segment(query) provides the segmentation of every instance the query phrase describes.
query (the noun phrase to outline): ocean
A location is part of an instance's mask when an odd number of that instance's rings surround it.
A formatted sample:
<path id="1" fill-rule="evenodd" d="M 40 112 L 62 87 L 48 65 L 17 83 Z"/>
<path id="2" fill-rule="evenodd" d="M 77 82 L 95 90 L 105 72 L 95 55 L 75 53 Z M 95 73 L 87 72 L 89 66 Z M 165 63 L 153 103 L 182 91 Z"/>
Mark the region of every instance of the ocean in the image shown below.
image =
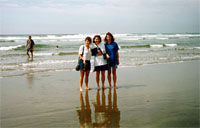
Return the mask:
<path id="1" fill-rule="evenodd" d="M 93 38 L 95 34 L 36 34 L 31 36 L 35 43 L 35 47 L 34 56 L 33 60 L 27 58 L 25 47 L 26 41 L 29 35 L 0 35 L 0 57 L 1 63 L 0 72 L 0 78 L 10 77 L 15 76 L 23 75 L 29 73 L 45 72 L 54 71 L 75 71 L 75 67 L 77 63 L 78 54 L 78 50 L 80 45 L 84 44 L 84 40 L 87 35 Z M 132 33 L 120 34 L 114 33 L 115 40 L 118 44 L 120 48 L 119 54 L 120 56 L 120 63 L 119 68 L 132 67 L 148 65 L 153 64 L 158 64 L 180 62 L 195 60 L 200 60 L 200 33 L 187 33 L 181 34 L 177 33 L 169 34 L 170 33 L 164 34 L 160 33 L 154 34 L 130 34 Z M 105 36 L 105 33 L 100 34 L 103 40 Z M 56 49 L 57 44 L 60 48 Z M 92 59 L 92 66 L 93 64 L 93 57 Z"/>

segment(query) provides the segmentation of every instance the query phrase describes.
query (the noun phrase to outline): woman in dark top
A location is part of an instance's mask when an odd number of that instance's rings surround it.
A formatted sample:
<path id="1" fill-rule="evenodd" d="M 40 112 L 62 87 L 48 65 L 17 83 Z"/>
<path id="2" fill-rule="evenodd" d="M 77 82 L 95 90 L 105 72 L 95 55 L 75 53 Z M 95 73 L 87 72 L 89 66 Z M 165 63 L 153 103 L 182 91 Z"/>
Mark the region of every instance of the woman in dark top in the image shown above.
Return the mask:
<path id="1" fill-rule="evenodd" d="M 111 71 L 112 71 L 114 86 L 115 89 L 117 89 L 117 84 L 116 86 L 117 78 L 116 72 L 117 66 L 118 64 L 119 66 L 119 51 L 118 53 L 119 48 L 117 43 L 115 41 L 114 43 L 114 38 L 112 34 L 109 31 L 106 35 L 104 40 L 105 42 L 106 53 L 109 55 L 110 64 L 109 65 L 108 76 L 109 88 L 111 88 Z"/>

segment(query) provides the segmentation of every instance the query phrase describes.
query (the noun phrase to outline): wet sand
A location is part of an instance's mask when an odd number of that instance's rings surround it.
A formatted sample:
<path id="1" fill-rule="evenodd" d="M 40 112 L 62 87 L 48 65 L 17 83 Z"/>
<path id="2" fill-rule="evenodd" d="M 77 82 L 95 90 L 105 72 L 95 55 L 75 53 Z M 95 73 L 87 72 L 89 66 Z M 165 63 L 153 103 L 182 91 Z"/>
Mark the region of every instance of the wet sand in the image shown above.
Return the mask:
<path id="1" fill-rule="evenodd" d="M 29 73 L 25 75 L 0 79 L 1 83 L 0 87 L 1 91 L 1 108 L 0 112 L 1 118 L 1 127 L 17 127 L 21 128 L 34 127 L 105 127 L 199 127 L 199 85 L 200 61 L 193 61 L 189 62 L 168 64 L 152 65 L 130 68 L 120 68 L 117 70 L 118 78 L 118 90 L 111 89 L 96 91 L 95 73 L 90 74 L 89 86 L 92 90 L 80 92 L 79 89 L 79 72 L 71 71 L 48 72 L 34 73 Z M 106 81 L 106 85 L 108 88 L 107 79 Z"/>

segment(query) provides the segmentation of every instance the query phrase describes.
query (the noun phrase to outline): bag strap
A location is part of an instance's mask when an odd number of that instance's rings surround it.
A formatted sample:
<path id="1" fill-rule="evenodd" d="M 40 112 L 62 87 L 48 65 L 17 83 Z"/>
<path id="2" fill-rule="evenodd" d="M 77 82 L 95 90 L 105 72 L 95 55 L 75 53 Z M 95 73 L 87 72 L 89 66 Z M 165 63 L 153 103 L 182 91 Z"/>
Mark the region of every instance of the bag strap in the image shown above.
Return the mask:
<path id="1" fill-rule="evenodd" d="M 104 53 L 102 51 L 100 47 L 99 47 L 98 46 L 95 42 L 95 44 L 97 47 L 98 48 L 99 48 L 100 51 L 103 55 Z"/>
<path id="2" fill-rule="evenodd" d="M 81 55 L 82 55 L 83 58 L 84 48 L 84 44 L 83 46 L 83 50 Z"/>

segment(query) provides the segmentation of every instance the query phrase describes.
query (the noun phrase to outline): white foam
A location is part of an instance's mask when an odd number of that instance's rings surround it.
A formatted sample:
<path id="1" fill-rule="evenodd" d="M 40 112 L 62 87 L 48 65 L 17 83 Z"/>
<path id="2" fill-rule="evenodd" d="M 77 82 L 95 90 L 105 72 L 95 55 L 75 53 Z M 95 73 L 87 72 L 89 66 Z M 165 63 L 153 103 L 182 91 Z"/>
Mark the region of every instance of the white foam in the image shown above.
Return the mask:
<path id="1" fill-rule="evenodd" d="M 73 41 L 71 42 L 76 41 L 84 41 L 85 37 L 88 36 L 93 37 L 93 35 L 89 34 L 91 35 L 83 34 L 78 34 L 74 35 L 58 35 L 60 36 L 54 35 L 49 35 L 42 37 L 44 36 L 35 36 L 34 38 L 34 35 L 32 39 L 35 40 L 41 41 L 42 39 L 42 42 L 48 42 L 46 41 L 50 42 L 63 41 Z"/>
<path id="2" fill-rule="evenodd" d="M 127 53 L 128 51 L 119 50 L 119 53 Z"/>
<path id="3" fill-rule="evenodd" d="M 124 38 L 120 38 L 120 40 L 129 40 L 127 41 L 136 40 L 141 40 L 143 38 L 133 37 L 126 37 Z"/>
<path id="4" fill-rule="evenodd" d="M 164 44 L 164 46 L 171 47 L 176 47 L 178 45 L 176 44 Z"/>
<path id="5" fill-rule="evenodd" d="M 142 49 L 138 49 L 133 51 L 140 52 L 148 52 L 149 50 Z"/>
<path id="6" fill-rule="evenodd" d="M 151 48 L 162 48 L 164 46 L 162 45 L 158 45 L 160 44 L 156 45 L 150 45 Z"/>
<path id="7" fill-rule="evenodd" d="M 58 55 L 60 53 L 35 53 L 34 56 L 49 56 Z"/>
<path id="8" fill-rule="evenodd" d="M 135 65 L 126 65 L 128 66 L 124 65 L 120 65 L 122 66 L 119 66 L 119 68 L 127 68 L 134 67 L 138 67 Z"/>
<path id="9" fill-rule="evenodd" d="M 186 60 L 196 59 L 200 59 L 200 56 L 198 55 L 194 55 L 196 56 L 189 56 L 181 57 L 181 59 Z"/>
<path id="10" fill-rule="evenodd" d="M 69 63 L 73 63 L 78 61 L 76 60 L 47 60 L 45 61 L 41 61 L 29 63 L 23 63 L 22 66 L 26 67 L 27 66 L 31 66 L 44 65 L 51 65 L 58 64 Z"/>
<path id="11" fill-rule="evenodd" d="M 20 66 L 18 65 L 2 65 L 0 69 L 15 69 Z"/>
<path id="12" fill-rule="evenodd" d="M 6 50 L 4 51 L 15 49 L 22 46 L 23 45 L 19 45 L 15 46 L 11 46 L 5 47 L 0 47 L 0 50 Z"/>
<path id="13" fill-rule="evenodd" d="M 160 38 L 162 37 L 156 39 L 163 40 L 168 40 L 168 38 Z"/>
<path id="14" fill-rule="evenodd" d="M 187 47 L 183 48 L 179 48 L 178 50 L 189 50 L 200 49 L 200 47 Z"/>
<path id="15" fill-rule="evenodd" d="M 180 38 L 189 37 L 200 37 L 200 34 L 129 34 L 127 33 L 123 34 L 119 34 L 115 33 L 117 34 L 113 34 L 115 38 L 120 39 L 136 40 L 139 39 L 150 39 L 154 38 L 158 39 L 165 40 L 171 37 L 176 37 Z M 62 35 L 44 35 L 33 35 L 32 38 L 34 40 L 55 40 L 72 39 L 83 39 L 83 41 L 86 36 L 94 37 L 92 36 L 97 35 L 94 33 L 92 34 L 82 34 Z M 0 36 L 0 40 L 24 40 L 24 41 L 28 39 L 28 36 L 23 35 L 19 36 L 21 35 L 14 36 L 16 35 L 11 36 L 13 35 L 9 36 Z M 103 39 L 105 36 L 105 34 L 100 34 Z"/>
<path id="16" fill-rule="evenodd" d="M 113 34 L 113 36 L 117 38 L 120 37 L 125 37 L 129 34 Z"/>
<path id="17" fill-rule="evenodd" d="M 8 37 L 0 37 L 1 40 L 25 40 L 26 39 L 27 41 L 28 37 L 26 37 L 20 36 L 22 37 L 18 36 L 12 36 Z"/>
<path id="18" fill-rule="evenodd" d="M 72 41 L 70 42 L 77 41 L 84 41 L 84 38 L 80 38 L 82 39 L 69 39 L 65 41 Z"/>

